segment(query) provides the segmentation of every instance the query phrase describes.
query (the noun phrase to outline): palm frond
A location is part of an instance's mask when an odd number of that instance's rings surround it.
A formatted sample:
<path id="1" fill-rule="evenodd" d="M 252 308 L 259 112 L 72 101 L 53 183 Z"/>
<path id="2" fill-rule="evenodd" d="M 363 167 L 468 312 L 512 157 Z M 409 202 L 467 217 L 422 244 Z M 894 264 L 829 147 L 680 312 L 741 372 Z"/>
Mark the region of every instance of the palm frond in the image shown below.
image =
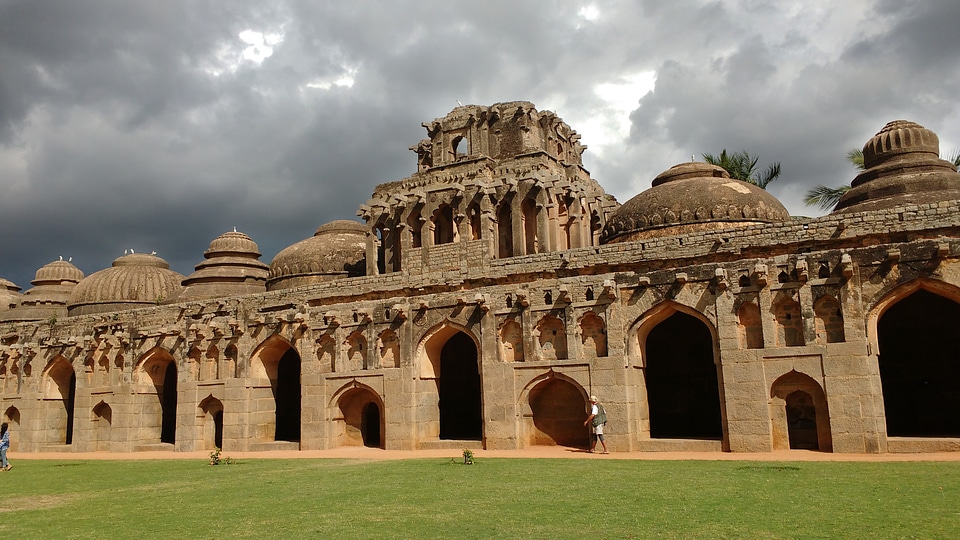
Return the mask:
<path id="1" fill-rule="evenodd" d="M 835 207 L 845 193 L 850 189 L 849 185 L 836 188 L 832 188 L 822 185 L 818 185 L 817 187 L 810 190 L 806 193 L 804 200 L 805 204 L 809 206 L 815 206 L 822 210 L 831 210 Z"/>

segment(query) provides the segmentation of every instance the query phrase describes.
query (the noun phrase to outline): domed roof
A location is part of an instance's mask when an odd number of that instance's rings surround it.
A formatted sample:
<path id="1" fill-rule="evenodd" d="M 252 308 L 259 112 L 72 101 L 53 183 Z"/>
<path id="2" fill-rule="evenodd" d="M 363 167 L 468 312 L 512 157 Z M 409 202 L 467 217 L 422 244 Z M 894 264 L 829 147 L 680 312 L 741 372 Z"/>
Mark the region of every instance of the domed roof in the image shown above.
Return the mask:
<path id="1" fill-rule="evenodd" d="M 702 162 L 691 162 L 676 165 L 656 176 L 651 188 L 640 193 L 622 205 L 607 221 L 601 235 L 601 243 L 625 242 L 654 237 L 739 227 L 757 223 L 783 222 L 790 219 L 788 211 L 775 197 L 753 184 L 730 178 L 729 173 L 720 167 Z"/>
<path id="2" fill-rule="evenodd" d="M 47 264 L 36 271 L 35 278 L 30 284 L 35 285 L 19 297 L 19 305 L 0 314 L 0 320 L 7 321 L 28 321 L 47 320 L 53 317 L 67 316 L 67 304 L 72 292 L 80 281 L 84 278 L 84 273 L 70 262 L 61 259 Z"/>
<path id="3" fill-rule="evenodd" d="M 75 287 L 68 304 L 68 311 L 71 316 L 118 310 L 124 310 L 155 305 L 179 294 L 184 276 L 169 269 L 169 264 L 164 260 L 151 254 L 128 254 L 120 257 L 113 262 L 111 268 L 98 271 L 84 279 Z"/>
<path id="4" fill-rule="evenodd" d="M 864 170 L 851 182 L 851 189 L 845 193 L 835 208 L 834 213 L 884 209 L 909 204 L 920 204 L 960 198 L 960 174 L 950 162 L 939 158 L 939 139 L 935 133 L 913 122 L 898 120 L 889 123 L 863 146 Z"/>
<path id="5" fill-rule="evenodd" d="M 21 295 L 19 294 L 20 288 L 12 282 L 3 278 L 0 278 L 0 310 L 6 310 L 11 309 L 17 306 L 20 300 Z"/>
<path id="6" fill-rule="evenodd" d="M 66 282 L 79 283 L 84 277 L 84 273 L 70 262 L 61 259 L 47 264 L 36 271 L 35 278 L 31 283 L 36 285 L 40 282 L 53 284 L 54 283 Z"/>
<path id="7" fill-rule="evenodd" d="M 183 281 L 184 288 L 175 300 L 180 301 L 258 293 L 267 291 L 265 284 L 268 274 L 269 266 L 258 259 L 261 255 L 257 244 L 247 235 L 236 230 L 222 234 L 212 241 L 208 250 L 204 252 L 205 260 L 196 265 L 195 272 Z"/>
<path id="8" fill-rule="evenodd" d="M 301 241 L 282 250 L 271 263 L 267 287 L 269 291 L 298 287 L 344 277 L 365 276 L 366 268 L 365 252 L 367 230 L 362 223 L 350 220 L 338 220 L 320 226 L 312 237 Z"/>

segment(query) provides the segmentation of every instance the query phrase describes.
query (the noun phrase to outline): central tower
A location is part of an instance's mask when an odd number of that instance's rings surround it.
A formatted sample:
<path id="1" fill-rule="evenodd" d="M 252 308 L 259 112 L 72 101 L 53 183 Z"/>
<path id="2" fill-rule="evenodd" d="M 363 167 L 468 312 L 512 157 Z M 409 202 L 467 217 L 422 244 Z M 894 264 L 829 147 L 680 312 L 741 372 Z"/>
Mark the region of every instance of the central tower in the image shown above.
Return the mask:
<path id="1" fill-rule="evenodd" d="M 367 252 L 368 274 L 397 272 L 420 273 L 475 268 L 480 261 L 597 245 L 606 219 L 619 205 L 583 168 L 581 156 L 586 147 L 580 144 L 580 136 L 551 111 L 538 111 L 530 102 L 505 102 L 486 107 L 473 105 L 459 106 L 444 117 L 423 124 L 429 136 L 410 149 L 418 155 L 418 171 L 406 179 L 377 186 L 371 199 L 357 211 L 370 228 Z"/>

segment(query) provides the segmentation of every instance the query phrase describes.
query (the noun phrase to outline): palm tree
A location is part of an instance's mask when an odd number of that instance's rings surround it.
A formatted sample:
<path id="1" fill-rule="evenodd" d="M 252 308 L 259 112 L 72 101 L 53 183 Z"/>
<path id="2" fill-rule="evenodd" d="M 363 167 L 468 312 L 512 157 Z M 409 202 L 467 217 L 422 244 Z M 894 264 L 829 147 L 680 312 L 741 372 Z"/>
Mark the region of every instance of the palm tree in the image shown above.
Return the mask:
<path id="1" fill-rule="evenodd" d="M 815 206 L 823 210 L 831 210 L 835 208 L 840 199 L 852 186 L 848 184 L 837 188 L 831 188 L 823 185 L 819 185 L 806 193 L 804 201 L 808 206 Z M 865 170 L 863 151 L 859 149 L 853 149 L 848 152 L 846 156 L 848 161 L 859 171 Z M 943 159 L 951 162 L 958 171 L 960 171 L 960 149 L 956 149 L 949 156 Z"/>
<path id="2" fill-rule="evenodd" d="M 780 176 L 781 172 L 780 162 L 774 162 L 762 173 L 757 172 L 756 169 L 759 158 L 752 156 L 745 150 L 728 154 L 724 148 L 718 156 L 707 153 L 702 154 L 703 158 L 707 163 L 718 166 L 726 170 L 731 177 L 757 186 L 763 189 Z"/>

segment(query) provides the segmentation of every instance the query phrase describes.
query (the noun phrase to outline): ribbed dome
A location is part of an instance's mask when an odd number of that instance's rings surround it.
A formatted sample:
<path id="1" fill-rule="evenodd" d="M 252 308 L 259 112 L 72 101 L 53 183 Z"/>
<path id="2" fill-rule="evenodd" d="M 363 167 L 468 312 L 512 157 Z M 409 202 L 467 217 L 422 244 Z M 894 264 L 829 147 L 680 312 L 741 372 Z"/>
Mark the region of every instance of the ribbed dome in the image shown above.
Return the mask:
<path id="1" fill-rule="evenodd" d="M 960 175 L 951 163 L 939 158 L 939 139 L 935 133 L 913 122 L 898 120 L 889 123 L 863 146 L 864 170 L 852 181 L 850 189 L 841 199 L 833 212 L 846 212 L 885 209 L 908 204 L 920 204 L 960 198 Z"/>
<path id="2" fill-rule="evenodd" d="M 338 220 L 323 225 L 317 229 L 313 237 L 304 240 L 282 250 L 271 263 L 267 289 L 271 291 L 299 287 L 339 278 L 365 275 L 366 267 L 365 253 L 367 229 L 361 223 L 349 220 Z"/>
<path id="3" fill-rule="evenodd" d="M 251 254 L 258 258 L 261 254 L 258 246 L 247 234 L 233 230 L 223 234 L 212 241 L 209 248 L 205 253 L 205 258 L 211 258 L 223 254 Z"/>
<path id="4" fill-rule="evenodd" d="M 68 261 L 58 260 L 45 265 L 37 270 L 32 284 L 36 285 L 40 283 L 57 283 L 65 281 L 67 282 L 78 283 L 84 278 L 84 273 L 78 268 Z"/>
<path id="5" fill-rule="evenodd" d="M 7 321 L 31 321 L 48 320 L 52 317 L 61 317 L 67 315 L 67 305 L 73 291 L 84 276 L 83 272 L 68 261 L 56 260 L 38 269 L 32 282 L 33 287 L 19 297 L 19 305 L 0 314 L 0 320 Z"/>
<path id="6" fill-rule="evenodd" d="M 149 306 L 163 302 L 179 294 L 184 276 L 169 269 L 169 263 L 154 255 L 140 254 L 123 255 L 114 261 L 111 267 L 92 274 L 80 282 L 73 291 L 68 306 L 69 315 L 79 315 Z"/>
<path id="7" fill-rule="evenodd" d="M 16 307 L 20 300 L 21 295 L 19 294 L 20 288 L 12 282 L 3 278 L 0 278 L 0 310 L 7 310 Z"/>
<path id="8" fill-rule="evenodd" d="M 691 162 L 673 166 L 656 177 L 651 188 L 637 195 L 622 205 L 608 220 L 601 234 L 601 243 L 625 242 L 654 237 L 739 227 L 757 223 L 783 222 L 790 219 L 788 211 L 775 197 L 755 185 L 731 178 L 722 167 L 700 162 Z"/>
<path id="9" fill-rule="evenodd" d="M 195 272 L 183 281 L 184 288 L 175 301 L 181 301 L 259 293 L 267 291 L 265 285 L 269 269 L 268 265 L 259 260 L 260 254 L 258 246 L 249 236 L 241 232 L 233 231 L 222 234 L 211 242 L 210 247 L 204 254 L 205 260 L 195 266 Z"/>

